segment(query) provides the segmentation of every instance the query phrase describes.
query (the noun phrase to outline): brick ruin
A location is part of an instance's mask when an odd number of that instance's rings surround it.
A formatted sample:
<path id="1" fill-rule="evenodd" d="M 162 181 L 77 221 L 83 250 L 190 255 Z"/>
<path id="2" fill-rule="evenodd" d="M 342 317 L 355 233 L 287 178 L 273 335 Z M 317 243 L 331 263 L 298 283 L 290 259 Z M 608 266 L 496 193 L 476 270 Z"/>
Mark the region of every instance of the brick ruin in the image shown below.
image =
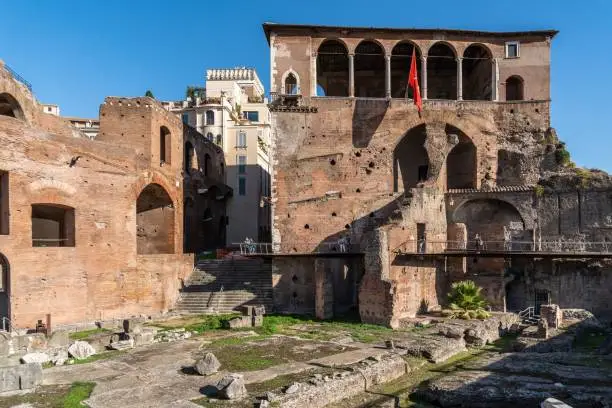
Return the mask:
<path id="1" fill-rule="evenodd" d="M 15 327 L 32 327 L 50 313 L 53 324 L 65 324 L 164 312 L 173 307 L 184 279 L 191 273 L 194 262 L 193 252 L 217 246 L 223 239 L 225 220 L 225 201 L 232 191 L 224 183 L 224 156 L 221 150 L 160 105 L 156 100 L 147 97 L 131 98 L 107 97 L 100 108 L 100 132 L 96 140 L 90 140 L 63 118 L 43 113 L 31 91 L 11 74 L 0 61 L 0 138 L 3 148 L 0 153 L 0 258 L 2 265 L 2 287 L 0 293 L 0 316 L 9 318 Z"/>
<path id="2" fill-rule="evenodd" d="M 516 311 L 550 301 L 564 308 L 577 307 L 604 314 L 611 310 L 612 269 L 609 261 L 577 258 L 533 257 L 430 257 L 417 255 L 453 241 L 469 245 L 474 238 L 511 245 L 550 243 L 608 242 L 612 237 L 612 182 L 604 172 L 574 168 L 550 123 L 550 43 L 556 31 L 496 33 L 449 30 L 386 29 L 263 24 L 271 49 L 271 74 L 274 172 L 273 179 L 273 242 L 282 255 L 273 259 L 274 298 L 276 310 L 295 313 L 314 313 L 323 318 L 356 306 L 363 321 L 397 326 L 402 318 L 412 317 L 419 312 L 442 307 L 451 282 L 469 278 L 481 285 L 493 309 Z M 416 54 L 423 98 L 423 112 L 419 115 L 411 99 L 406 99 L 406 84 L 413 48 Z M 334 256 L 317 255 L 317 250 L 340 241 L 349 242 L 352 251 Z M 420 242 L 428 248 L 416 249 Z"/>

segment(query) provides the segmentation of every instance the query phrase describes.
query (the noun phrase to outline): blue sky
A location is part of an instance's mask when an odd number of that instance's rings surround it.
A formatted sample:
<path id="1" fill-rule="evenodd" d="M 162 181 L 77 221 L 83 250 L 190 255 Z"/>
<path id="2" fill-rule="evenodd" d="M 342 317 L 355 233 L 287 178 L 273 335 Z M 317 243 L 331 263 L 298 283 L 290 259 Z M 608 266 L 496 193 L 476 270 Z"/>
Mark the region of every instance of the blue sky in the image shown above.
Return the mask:
<path id="1" fill-rule="evenodd" d="M 150 88 L 158 99 L 181 99 L 187 84 L 203 84 L 204 69 L 216 67 L 251 66 L 256 68 L 267 89 L 269 80 L 269 50 L 260 24 L 265 22 L 395 27 L 454 28 L 508 31 L 552 28 L 560 31 L 552 46 L 552 123 L 561 139 L 566 141 L 574 159 L 579 165 L 612 171 L 607 115 L 612 113 L 609 98 L 612 94 L 612 54 L 606 44 L 611 31 L 612 2 L 601 0 L 578 2 L 567 0 L 497 0 L 377 1 L 353 0 L 349 1 L 313 0 L 296 2 L 275 0 L 230 1 L 144 0 L 76 0 L 72 1 L 0 0 L 0 58 L 32 83 L 37 98 L 42 102 L 59 104 L 63 115 L 97 117 L 99 105 L 107 95 L 138 96 Z"/>

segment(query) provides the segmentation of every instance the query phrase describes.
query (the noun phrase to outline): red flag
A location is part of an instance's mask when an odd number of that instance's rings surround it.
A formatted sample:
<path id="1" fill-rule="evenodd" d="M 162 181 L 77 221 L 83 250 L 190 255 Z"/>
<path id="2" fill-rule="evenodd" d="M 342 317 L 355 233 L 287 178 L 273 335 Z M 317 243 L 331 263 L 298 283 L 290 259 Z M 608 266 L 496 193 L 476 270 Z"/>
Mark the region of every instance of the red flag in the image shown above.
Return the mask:
<path id="1" fill-rule="evenodd" d="M 413 51 L 408 81 L 408 86 L 412 87 L 413 93 L 413 99 L 414 103 L 417 107 L 419 114 L 422 109 L 422 102 L 420 92 L 416 62 L 416 54 L 414 46 Z"/>

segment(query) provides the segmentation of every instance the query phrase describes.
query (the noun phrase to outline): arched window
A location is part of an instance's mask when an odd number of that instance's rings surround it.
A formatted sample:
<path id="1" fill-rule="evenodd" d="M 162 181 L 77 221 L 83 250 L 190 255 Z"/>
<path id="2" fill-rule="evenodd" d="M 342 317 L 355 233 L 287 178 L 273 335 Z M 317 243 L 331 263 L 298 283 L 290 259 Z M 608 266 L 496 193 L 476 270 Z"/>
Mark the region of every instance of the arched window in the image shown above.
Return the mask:
<path id="1" fill-rule="evenodd" d="M 449 45 L 440 42 L 435 44 L 429 49 L 427 61 L 427 90 L 429 99 L 442 99 L 453 100 L 457 99 L 457 68 L 456 55 Z"/>
<path id="2" fill-rule="evenodd" d="M 412 61 L 413 50 L 416 50 L 416 64 L 419 83 L 421 82 L 421 54 L 419 49 L 413 44 L 409 42 L 401 42 L 394 47 L 392 51 L 391 62 L 391 87 L 392 97 L 397 98 L 405 98 L 408 91 L 408 97 L 413 99 L 413 93 L 412 88 L 408 87 L 408 80 L 409 72 Z"/>
<path id="3" fill-rule="evenodd" d="M 205 114 L 206 118 L 206 125 L 214 125 L 214 111 L 210 110 L 207 110 Z"/>
<path id="4" fill-rule="evenodd" d="M 160 157 L 160 163 L 171 163 L 171 134 L 168 128 L 164 126 L 160 127 L 159 153 Z"/>
<path id="5" fill-rule="evenodd" d="M 74 208 L 67 206 L 55 204 L 32 204 L 31 214 L 32 232 L 32 247 L 75 247 L 75 212 Z"/>
<path id="6" fill-rule="evenodd" d="M 476 147 L 470 138 L 458 129 L 447 124 L 446 129 L 447 136 L 453 135 L 457 137 L 458 142 L 449 153 L 446 160 L 446 167 L 447 189 L 453 189 L 476 188 L 477 182 L 477 156 Z"/>
<path id="7" fill-rule="evenodd" d="M 326 40 L 319 46 L 317 54 L 317 83 L 318 85 L 317 96 L 349 96 L 349 76 L 348 53 L 346 48 L 341 42 L 334 40 Z M 320 90 L 324 94 L 319 94 Z"/>
<path id="8" fill-rule="evenodd" d="M 192 169 L 197 169 L 197 162 L 196 164 L 195 150 L 191 142 L 187 141 L 185 144 L 184 151 L 185 158 L 184 159 L 184 164 L 185 172 L 189 174 L 190 173 Z"/>
<path id="9" fill-rule="evenodd" d="M 383 48 L 378 44 L 372 41 L 362 41 L 357 47 L 355 51 L 354 72 L 355 96 L 360 97 L 385 97 L 385 61 Z"/>
<path id="10" fill-rule="evenodd" d="M 294 95 L 299 93 L 298 90 L 298 85 L 297 80 L 294 74 L 293 73 L 289 73 L 286 78 L 285 80 L 284 87 L 284 92 L 285 94 Z"/>
<path id="11" fill-rule="evenodd" d="M 22 108 L 18 102 L 11 94 L 5 93 L 0 93 L 0 115 L 12 117 L 23 120 L 25 119 Z"/>
<path id="12" fill-rule="evenodd" d="M 463 90 L 462 95 L 464 100 L 492 100 L 492 59 L 490 51 L 484 46 L 477 44 L 473 44 L 468 47 L 463 54 L 462 67 L 462 80 Z"/>
<path id="13" fill-rule="evenodd" d="M 420 125 L 408 131 L 397 145 L 394 152 L 394 192 L 403 191 L 407 192 L 412 188 L 416 187 L 418 183 L 427 180 L 429 171 L 429 161 L 427 152 L 424 146 L 426 135 L 426 130 L 425 125 Z"/>
<path id="14" fill-rule="evenodd" d="M 511 101 L 524 100 L 524 83 L 523 79 L 519 76 L 510 76 L 506 81 L 506 100 Z"/>
<path id="15" fill-rule="evenodd" d="M 213 134 L 212 132 L 208 132 L 206 136 L 209 141 L 213 142 L 214 138 L 213 139 Z"/>
<path id="16" fill-rule="evenodd" d="M 212 163 L 211 160 L 211 156 L 207 153 L 206 152 L 204 159 L 204 175 L 206 176 L 210 176 L 211 174 L 211 167 Z"/>
<path id="17" fill-rule="evenodd" d="M 222 146 L 223 144 L 223 142 L 222 135 L 218 134 L 216 137 L 216 143 L 218 146 Z"/>
<path id="18" fill-rule="evenodd" d="M 173 202 L 166 190 L 160 184 L 149 184 L 142 191 L 138 197 L 136 205 L 137 235 L 137 254 L 145 254 L 174 253 L 174 247 L 175 211 Z"/>

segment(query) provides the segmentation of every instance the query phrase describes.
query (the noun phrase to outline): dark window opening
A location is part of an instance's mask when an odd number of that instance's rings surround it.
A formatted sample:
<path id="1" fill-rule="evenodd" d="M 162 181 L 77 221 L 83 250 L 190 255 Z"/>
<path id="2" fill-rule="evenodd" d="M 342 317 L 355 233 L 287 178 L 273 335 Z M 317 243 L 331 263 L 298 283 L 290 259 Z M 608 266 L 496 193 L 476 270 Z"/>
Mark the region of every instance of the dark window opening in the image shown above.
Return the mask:
<path id="1" fill-rule="evenodd" d="M 422 223 L 417 223 L 417 252 L 420 253 L 425 253 L 426 249 L 425 244 L 426 246 L 426 224 Z"/>
<path id="2" fill-rule="evenodd" d="M 355 96 L 360 97 L 376 97 L 380 98 L 385 97 L 385 72 L 386 66 L 383 48 L 378 44 L 372 41 L 363 41 L 356 47 L 354 61 L 354 76 Z"/>
<path id="3" fill-rule="evenodd" d="M 492 60 L 491 55 L 488 49 L 481 45 L 471 45 L 464 51 L 462 63 L 463 100 L 492 100 Z"/>
<path id="4" fill-rule="evenodd" d="M 506 101 L 513 101 L 524 100 L 524 83 L 522 78 L 518 76 L 510 76 L 506 81 Z"/>
<path id="5" fill-rule="evenodd" d="M 285 81 L 284 85 L 285 85 L 284 93 L 290 95 L 294 95 L 299 93 L 298 90 L 297 80 L 294 74 L 293 73 L 289 73 L 286 78 Z"/>
<path id="6" fill-rule="evenodd" d="M 206 125 L 214 125 L 214 111 L 210 110 L 209 110 L 205 112 L 206 121 Z"/>
<path id="7" fill-rule="evenodd" d="M 31 209 L 32 237 L 32 247 L 75 247 L 75 213 L 74 208 L 55 204 L 33 204 Z"/>
<path id="8" fill-rule="evenodd" d="M 160 163 L 171 163 L 171 134 L 169 130 L 164 126 L 160 126 Z"/>
<path id="9" fill-rule="evenodd" d="M 436 99 L 457 100 L 457 67 L 456 56 L 452 49 L 447 45 L 443 43 L 437 43 L 431 47 L 428 53 L 427 64 L 427 95 L 429 99 Z"/>
<path id="10" fill-rule="evenodd" d="M 408 78 L 412 59 L 413 51 L 415 47 L 412 43 L 407 42 L 403 42 L 396 45 L 392 50 L 391 63 L 391 92 L 393 98 L 403 98 L 407 97 L 413 100 L 413 92 L 412 88 L 408 87 Z M 421 86 L 421 54 L 420 49 L 416 48 L 416 63 L 418 79 Z"/>
<path id="11" fill-rule="evenodd" d="M 409 130 L 396 147 L 394 153 L 394 192 L 407 191 L 417 186 L 418 183 L 427 179 L 427 175 L 429 163 L 428 154 L 424 147 L 426 135 L 425 125 L 420 125 L 410 130 Z"/>
<path id="12" fill-rule="evenodd" d="M 477 157 L 476 148 L 471 139 L 458 129 L 447 124 L 446 133 L 448 134 L 457 135 L 459 143 L 453 148 L 447 157 L 447 189 L 453 189 L 476 188 L 477 182 Z"/>
<path id="13" fill-rule="evenodd" d="M 151 254 L 174 253 L 175 210 L 172 199 L 163 187 L 158 184 L 149 184 L 142 191 L 138 197 L 136 205 L 137 237 L 137 254 Z"/>
<path id="14" fill-rule="evenodd" d="M 204 175 L 206 176 L 210 176 L 211 174 L 211 170 L 212 162 L 211 157 L 207 152 L 204 157 Z"/>
<path id="15" fill-rule="evenodd" d="M 344 45 L 338 41 L 332 40 L 328 40 L 319 45 L 317 56 L 317 82 L 318 88 L 322 93 L 317 92 L 317 96 L 349 96 L 349 71 L 348 54 Z"/>

